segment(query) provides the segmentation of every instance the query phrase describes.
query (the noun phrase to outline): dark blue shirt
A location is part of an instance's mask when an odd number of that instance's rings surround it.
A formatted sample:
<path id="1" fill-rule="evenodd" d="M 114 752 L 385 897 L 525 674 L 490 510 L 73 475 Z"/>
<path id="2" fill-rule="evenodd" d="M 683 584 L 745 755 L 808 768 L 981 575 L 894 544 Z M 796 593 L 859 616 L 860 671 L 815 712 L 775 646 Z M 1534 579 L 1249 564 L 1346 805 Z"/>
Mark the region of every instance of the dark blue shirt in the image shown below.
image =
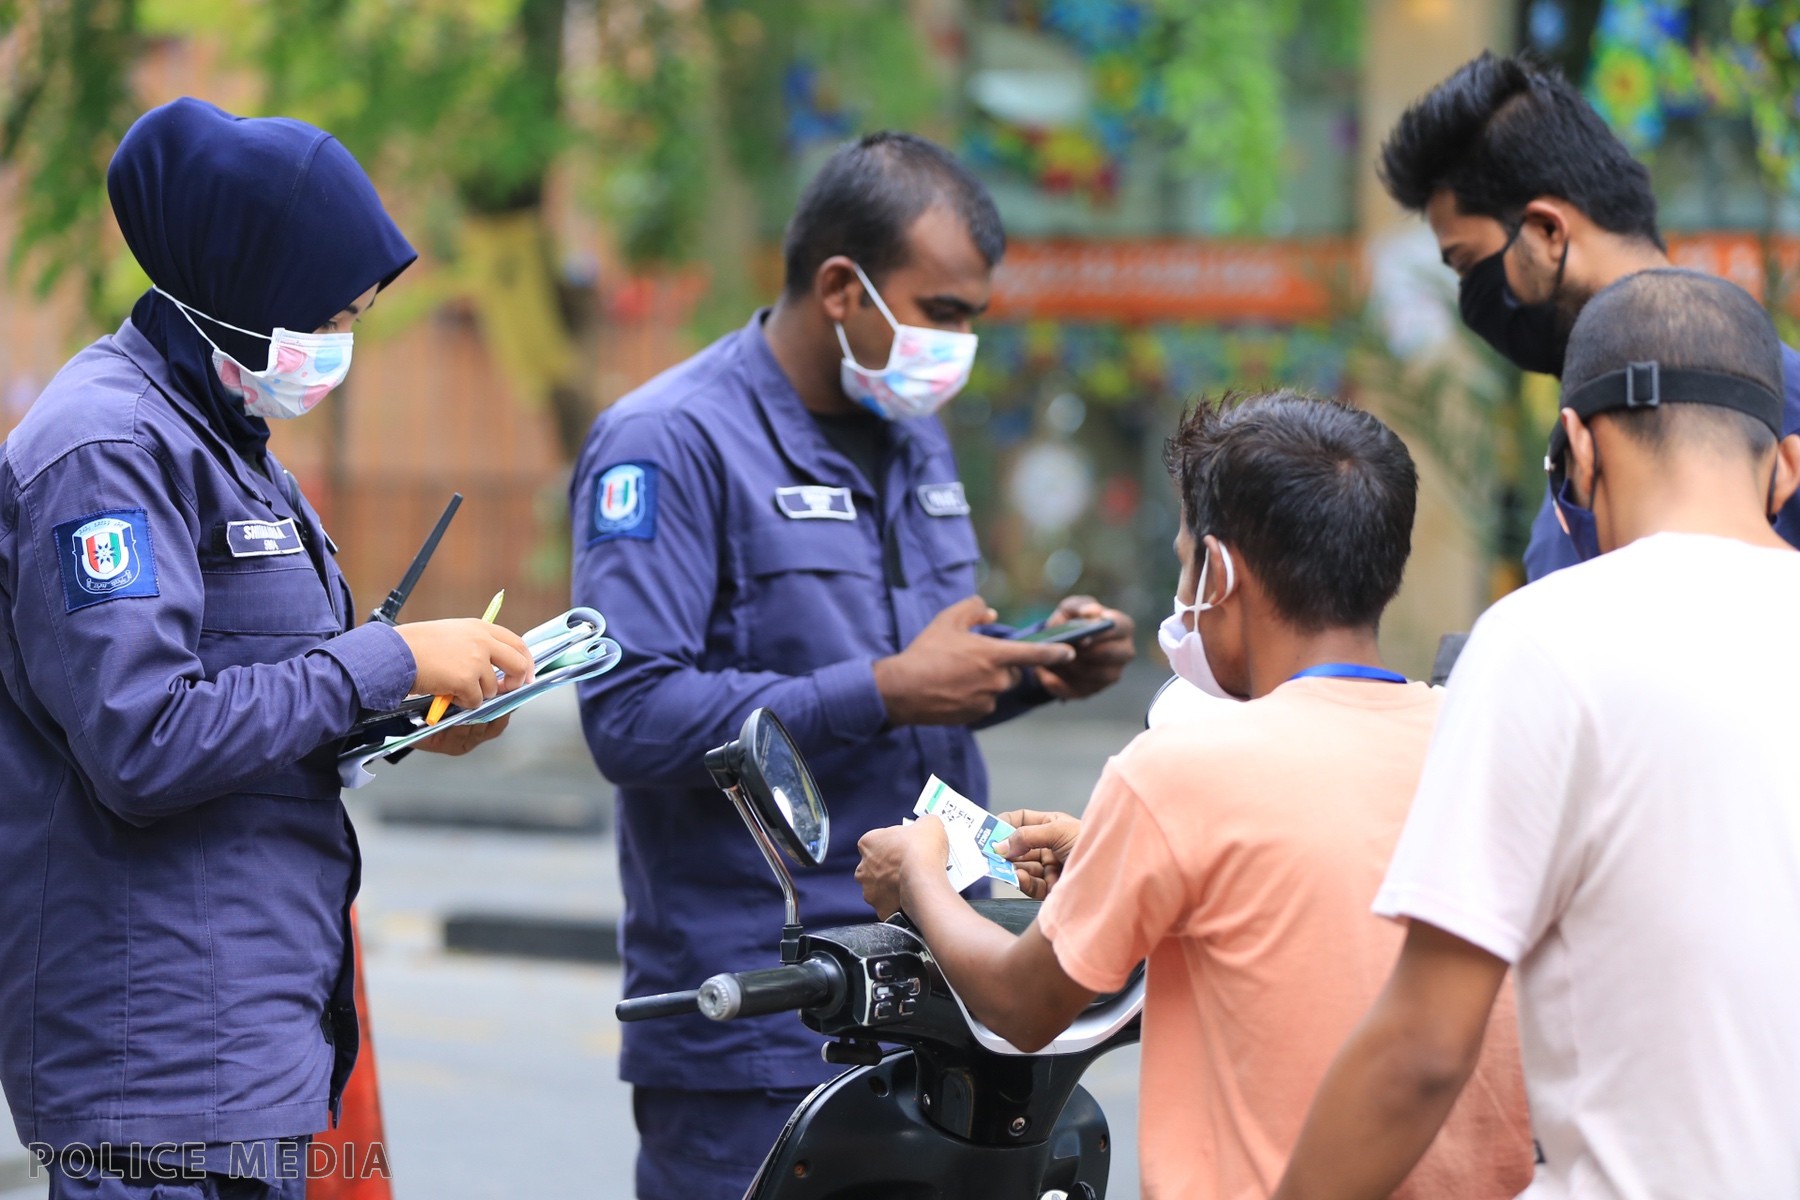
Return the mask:
<path id="1" fill-rule="evenodd" d="M 1572 542 L 1559 524 L 1549 491 L 1547 486 L 1544 499 L 1534 520 L 1528 545 L 1523 557 L 1527 583 L 1579 561 Z M 1783 345 L 1784 403 L 1783 436 L 1800 432 L 1800 351 Z M 1776 531 L 1791 544 L 1800 547 L 1800 493 L 1796 493 L 1779 511 L 1775 525 Z"/>
<path id="2" fill-rule="evenodd" d="M 935 418 L 894 423 L 881 501 L 851 462 L 831 445 L 794 391 L 763 337 L 761 315 L 617 403 L 595 420 L 571 481 L 575 600 L 600 606 L 627 655 L 616 671 L 581 686 L 583 724 L 595 760 L 618 792 L 618 842 L 627 907 L 621 937 L 628 997 L 691 988 L 713 973 L 774 965 L 783 918 L 779 889 L 728 801 L 708 782 L 703 753 L 734 738 L 750 710 L 767 705 L 794 735 L 820 786 L 833 818 L 829 860 L 821 869 L 795 869 L 803 921 L 813 928 L 874 919 L 852 877 L 860 834 L 905 818 L 932 772 L 981 804 L 987 796 L 986 774 L 971 731 L 960 727 L 890 727 L 871 664 L 904 648 L 940 610 L 975 592 L 978 550 L 948 438 Z M 625 1026 L 621 1070 L 632 1084 L 695 1090 L 794 1087 L 835 1075 L 819 1058 L 820 1039 L 790 1013 L 717 1024 L 696 1015 Z M 1002 719 L 1031 701 L 1022 688 L 1003 700 Z"/>
<path id="3" fill-rule="evenodd" d="M 391 627 L 353 624 L 351 598 L 316 515 L 271 456 L 260 472 L 235 454 L 171 380 L 167 364 L 130 322 L 72 359 L 0 448 L 0 939 L 0 1074 L 21 1140 L 55 1145 L 230 1141 L 300 1136 L 324 1129 L 357 1050 L 346 914 L 360 875 L 355 839 L 340 799 L 333 749 L 365 707 L 389 708 L 403 698 L 415 675 L 411 653 Z"/>

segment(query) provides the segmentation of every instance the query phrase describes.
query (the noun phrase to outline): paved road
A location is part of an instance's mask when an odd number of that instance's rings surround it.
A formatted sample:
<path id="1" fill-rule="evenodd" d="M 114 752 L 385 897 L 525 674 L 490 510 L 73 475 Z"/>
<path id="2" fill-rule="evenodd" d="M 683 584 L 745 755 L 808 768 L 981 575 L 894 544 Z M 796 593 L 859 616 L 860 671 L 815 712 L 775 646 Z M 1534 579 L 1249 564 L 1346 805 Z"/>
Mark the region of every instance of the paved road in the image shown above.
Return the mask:
<path id="1" fill-rule="evenodd" d="M 621 905 L 610 825 L 611 795 L 589 766 L 571 705 L 547 700 L 522 711 L 504 739 L 461 761 L 418 755 L 351 799 L 366 857 L 361 917 L 396 1196 L 401 1200 L 468 1200 L 553 1194 L 577 1200 L 628 1200 L 635 1141 L 627 1088 L 617 1080 L 618 1027 L 610 1012 L 620 993 L 617 968 L 445 952 L 441 934 L 446 914 L 470 912 L 595 920 L 615 919 Z M 1141 728 L 1141 707 L 1159 679 L 1147 669 L 1099 701 L 1042 712 L 980 735 L 993 775 L 995 809 L 1023 806 L 1080 811 L 1104 760 Z M 1097 1063 L 1087 1081 L 1112 1120 L 1116 1147 L 1112 1196 L 1136 1196 L 1136 1048 Z M 0 1132 L 0 1195 L 9 1200 L 43 1195 L 41 1187 L 12 1190 L 21 1163 L 8 1130 Z"/>

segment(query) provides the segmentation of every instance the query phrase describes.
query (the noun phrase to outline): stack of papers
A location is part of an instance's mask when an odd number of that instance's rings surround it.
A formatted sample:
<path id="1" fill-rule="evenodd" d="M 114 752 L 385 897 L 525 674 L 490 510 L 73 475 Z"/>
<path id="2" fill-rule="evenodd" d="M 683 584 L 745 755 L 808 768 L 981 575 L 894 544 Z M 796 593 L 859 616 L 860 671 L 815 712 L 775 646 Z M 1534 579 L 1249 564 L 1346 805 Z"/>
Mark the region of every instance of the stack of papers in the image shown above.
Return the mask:
<path id="1" fill-rule="evenodd" d="M 535 674 L 533 683 L 498 696 L 471 710 L 454 710 L 432 727 L 424 723 L 430 696 L 415 697 L 400 709 L 363 722 L 363 726 L 381 732 L 338 755 L 340 781 L 346 788 L 361 788 L 376 777 L 365 768 L 372 759 L 389 756 L 461 723 L 489 723 L 553 689 L 608 672 L 622 659 L 622 650 L 614 640 L 604 637 L 605 619 L 596 609 L 577 607 L 521 635 L 533 655 Z"/>
<path id="2" fill-rule="evenodd" d="M 1019 880 L 1014 866 L 993 852 L 991 846 L 1012 836 L 1014 828 L 932 775 L 913 809 L 916 815 L 935 815 L 944 825 L 948 837 L 949 859 L 946 870 L 952 888 L 961 892 L 983 877 L 997 879 L 1016 887 Z"/>

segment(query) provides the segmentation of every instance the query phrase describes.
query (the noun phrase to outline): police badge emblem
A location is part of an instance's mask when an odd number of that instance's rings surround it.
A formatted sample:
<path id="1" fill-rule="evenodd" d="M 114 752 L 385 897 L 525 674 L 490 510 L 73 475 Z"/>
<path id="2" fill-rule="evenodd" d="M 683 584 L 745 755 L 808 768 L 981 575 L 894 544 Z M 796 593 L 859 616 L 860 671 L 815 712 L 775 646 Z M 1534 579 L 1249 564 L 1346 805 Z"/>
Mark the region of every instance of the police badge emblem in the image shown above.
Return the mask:
<path id="1" fill-rule="evenodd" d="M 652 540 L 655 534 L 658 473 L 654 464 L 631 462 L 614 465 L 598 475 L 594 487 L 592 531 L 589 540 L 590 544 L 617 538 Z"/>
<path id="2" fill-rule="evenodd" d="M 53 536 L 59 548 L 67 611 L 121 596 L 154 596 L 158 594 L 145 510 L 139 509 L 110 510 L 57 526 Z"/>

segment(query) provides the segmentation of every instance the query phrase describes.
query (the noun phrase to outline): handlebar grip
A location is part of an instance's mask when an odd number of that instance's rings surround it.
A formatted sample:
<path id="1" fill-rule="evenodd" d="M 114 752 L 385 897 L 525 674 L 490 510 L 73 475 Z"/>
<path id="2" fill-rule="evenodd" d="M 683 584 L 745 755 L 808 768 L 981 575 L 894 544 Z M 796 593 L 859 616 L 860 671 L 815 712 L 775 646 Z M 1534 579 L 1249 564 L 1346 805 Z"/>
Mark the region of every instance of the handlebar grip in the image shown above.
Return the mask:
<path id="1" fill-rule="evenodd" d="M 832 1005 L 842 1002 L 846 986 L 841 969 L 831 958 L 815 955 L 799 963 L 741 973 L 723 973 L 707 979 L 698 990 L 698 1008 L 705 1016 L 717 1021 Z"/>
<path id="2" fill-rule="evenodd" d="M 622 1022 L 632 1022 L 694 1013 L 699 1011 L 697 1002 L 699 993 L 697 989 L 690 989 L 685 991 L 621 1000 L 615 1007 L 615 1017 Z"/>

